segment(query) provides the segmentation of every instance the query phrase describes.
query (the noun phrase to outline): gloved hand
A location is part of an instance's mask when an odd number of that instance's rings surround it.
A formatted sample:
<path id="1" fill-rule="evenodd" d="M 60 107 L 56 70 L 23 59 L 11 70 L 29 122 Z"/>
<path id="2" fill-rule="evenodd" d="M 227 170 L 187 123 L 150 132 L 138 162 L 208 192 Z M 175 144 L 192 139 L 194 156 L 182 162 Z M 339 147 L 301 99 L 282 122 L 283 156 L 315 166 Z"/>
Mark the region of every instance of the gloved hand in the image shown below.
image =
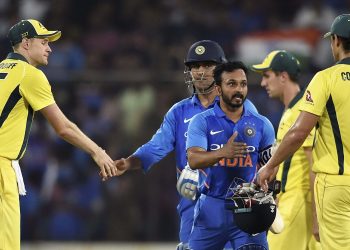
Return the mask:
<path id="1" fill-rule="evenodd" d="M 183 170 L 182 170 L 181 174 L 178 179 L 177 184 L 176 186 L 179 193 L 184 197 L 190 199 L 195 200 L 198 190 L 199 174 L 198 170 L 192 170 L 187 164 Z"/>

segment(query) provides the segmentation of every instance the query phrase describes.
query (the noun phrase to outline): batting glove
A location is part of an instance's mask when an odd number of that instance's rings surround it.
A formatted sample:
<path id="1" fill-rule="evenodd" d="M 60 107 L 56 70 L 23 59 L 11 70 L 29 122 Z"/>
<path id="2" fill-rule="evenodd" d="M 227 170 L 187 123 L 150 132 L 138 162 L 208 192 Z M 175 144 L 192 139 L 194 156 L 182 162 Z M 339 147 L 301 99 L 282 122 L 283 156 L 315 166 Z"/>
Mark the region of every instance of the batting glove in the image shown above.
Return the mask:
<path id="1" fill-rule="evenodd" d="M 184 169 L 183 169 L 179 178 L 178 177 L 177 185 L 177 189 L 180 194 L 184 197 L 195 201 L 198 190 L 199 174 L 198 170 L 192 170 L 187 164 Z"/>

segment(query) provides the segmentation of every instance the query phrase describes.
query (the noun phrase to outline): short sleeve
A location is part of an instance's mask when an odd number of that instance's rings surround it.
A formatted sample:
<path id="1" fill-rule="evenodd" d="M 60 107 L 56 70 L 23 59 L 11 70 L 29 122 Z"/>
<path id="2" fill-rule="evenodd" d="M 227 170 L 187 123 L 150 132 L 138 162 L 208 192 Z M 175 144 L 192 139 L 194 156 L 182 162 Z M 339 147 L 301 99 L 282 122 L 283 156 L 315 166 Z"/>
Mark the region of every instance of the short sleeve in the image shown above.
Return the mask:
<path id="1" fill-rule="evenodd" d="M 21 94 L 33 109 L 35 111 L 39 110 L 52 104 L 56 102 L 55 101 L 51 89 L 51 87 L 46 77 L 42 71 L 36 69 L 32 69 L 28 68 L 25 76 L 22 81 L 20 85 L 20 90 Z"/>
<path id="2" fill-rule="evenodd" d="M 275 141 L 275 132 L 272 123 L 265 117 L 263 117 L 263 129 L 262 138 L 260 142 L 260 149 L 264 149 L 268 147 L 273 145 Z"/>
<path id="3" fill-rule="evenodd" d="M 192 147 L 199 147 L 205 149 L 206 151 L 208 147 L 207 130 L 207 125 L 206 120 L 203 115 L 199 114 L 196 114 L 192 119 L 189 125 L 188 130 L 188 135 L 186 143 L 186 150 Z"/>
<path id="4" fill-rule="evenodd" d="M 313 114 L 320 116 L 323 114 L 324 110 L 325 107 L 330 94 L 330 92 L 324 72 L 325 71 L 321 71 L 316 74 L 311 81 L 308 86 L 305 92 L 301 103 L 300 110 L 302 111 L 306 111 Z"/>

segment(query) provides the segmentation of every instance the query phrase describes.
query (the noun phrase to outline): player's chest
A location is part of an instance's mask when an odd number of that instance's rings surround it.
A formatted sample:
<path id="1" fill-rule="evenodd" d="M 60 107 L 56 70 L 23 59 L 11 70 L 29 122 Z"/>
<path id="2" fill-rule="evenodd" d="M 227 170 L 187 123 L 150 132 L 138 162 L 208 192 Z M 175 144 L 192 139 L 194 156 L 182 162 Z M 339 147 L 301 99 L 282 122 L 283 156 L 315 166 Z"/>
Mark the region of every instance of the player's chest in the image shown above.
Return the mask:
<path id="1" fill-rule="evenodd" d="M 245 142 L 253 153 L 253 151 L 258 151 L 260 142 L 262 138 L 261 130 L 259 128 L 258 124 L 253 120 L 248 120 L 246 121 L 242 121 L 235 124 L 231 122 L 225 121 L 221 121 L 213 122 L 210 126 L 209 123 L 207 134 L 209 150 L 213 151 L 223 147 L 227 142 L 236 130 L 239 133 L 234 141 L 238 142 Z"/>

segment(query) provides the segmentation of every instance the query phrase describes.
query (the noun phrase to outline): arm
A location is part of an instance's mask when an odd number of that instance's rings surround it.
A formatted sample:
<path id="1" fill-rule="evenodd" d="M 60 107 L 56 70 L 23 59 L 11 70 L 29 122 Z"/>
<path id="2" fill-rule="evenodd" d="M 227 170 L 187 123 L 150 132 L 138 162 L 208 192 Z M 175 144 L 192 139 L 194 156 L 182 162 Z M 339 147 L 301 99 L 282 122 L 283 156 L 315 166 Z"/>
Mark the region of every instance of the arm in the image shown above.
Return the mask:
<path id="1" fill-rule="evenodd" d="M 175 146 L 175 131 L 176 119 L 175 114 L 172 107 L 165 116 L 163 122 L 157 132 L 153 135 L 152 139 L 145 144 L 140 147 L 131 155 L 127 158 L 122 158 L 115 161 L 116 166 L 118 170 L 117 176 L 123 175 L 126 171 L 131 170 L 143 169 L 146 173 L 154 164 L 158 162 L 166 156 L 167 156 L 169 152 L 173 151 Z"/>
<path id="2" fill-rule="evenodd" d="M 207 167 L 212 166 L 218 162 L 223 158 L 245 157 L 246 152 L 246 143 L 240 142 L 234 142 L 234 141 L 238 134 L 236 130 L 226 144 L 221 148 L 217 150 L 209 152 L 200 147 L 192 147 L 187 150 L 188 162 L 192 169 L 202 169 Z"/>
<path id="3" fill-rule="evenodd" d="M 178 118 L 175 113 L 174 105 L 167 113 L 164 118 L 163 122 L 150 141 L 138 148 L 128 159 L 131 157 L 136 158 L 140 160 L 141 167 L 144 172 L 146 172 L 155 164 L 161 160 L 174 150 L 176 141 L 176 125 Z"/>
<path id="4" fill-rule="evenodd" d="M 57 135 L 71 144 L 83 150 L 91 155 L 91 156 L 100 168 L 103 179 L 104 178 L 110 177 L 116 175 L 116 171 L 114 163 L 112 159 L 106 154 L 105 150 L 101 148 L 81 131 L 75 124 L 68 120 L 66 116 L 62 112 L 59 108 L 56 103 L 55 103 L 41 109 L 40 111 L 48 121 L 55 131 Z"/>
<path id="5" fill-rule="evenodd" d="M 312 201 L 312 213 L 313 225 L 312 232 L 315 238 L 319 243 L 320 240 L 319 233 L 319 229 L 317 219 L 316 207 L 315 203 L 314 194 L 314 188 L 315 174 L 312 170 L 313 161 L 312 156 L 312 148 L 310 147 L 304 147 L 304 151 L 310 166 L 309 171 L 310 189 L 312 196 L 311 203 Z"/>
<path id="6" fill-rule="evenodd" d="M 319 119 L 319 116 L 312 114 L 308 112 L 302 111 L 294 124 L 287 133 L 279 146 L 276 151 L 266 165 L 259 170 L 258 175 L 258 182 L 260 186 L 267 190 L 267 183 L 272 180 L 276 176 L 278 169 L 279 164 L 281 164 L 286 158 L 292 154 L 299 148 L 315 126 Z"/>

